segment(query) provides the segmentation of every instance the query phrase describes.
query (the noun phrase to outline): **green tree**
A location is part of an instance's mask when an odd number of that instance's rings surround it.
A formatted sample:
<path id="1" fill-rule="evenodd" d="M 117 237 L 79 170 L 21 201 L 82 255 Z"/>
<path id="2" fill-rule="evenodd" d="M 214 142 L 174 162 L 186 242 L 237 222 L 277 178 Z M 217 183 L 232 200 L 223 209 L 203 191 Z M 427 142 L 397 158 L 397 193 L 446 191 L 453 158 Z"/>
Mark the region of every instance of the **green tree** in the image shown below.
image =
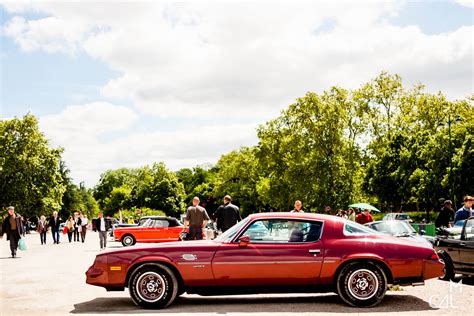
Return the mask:
<path id="1" fill-rule="evenodd" d="M 29 114 L 20 119 L 0 120 L 0 207 L 4 209 L 9 205 L 13 205 L 19 213 L 28 217 L 37 215 L 54 210 L 59 210 L 63 193 L 65 189 L 59 170 L 59 164 L 62 148 L 51 149 L 44 135 L 40 132 L 36 117 Z"/>

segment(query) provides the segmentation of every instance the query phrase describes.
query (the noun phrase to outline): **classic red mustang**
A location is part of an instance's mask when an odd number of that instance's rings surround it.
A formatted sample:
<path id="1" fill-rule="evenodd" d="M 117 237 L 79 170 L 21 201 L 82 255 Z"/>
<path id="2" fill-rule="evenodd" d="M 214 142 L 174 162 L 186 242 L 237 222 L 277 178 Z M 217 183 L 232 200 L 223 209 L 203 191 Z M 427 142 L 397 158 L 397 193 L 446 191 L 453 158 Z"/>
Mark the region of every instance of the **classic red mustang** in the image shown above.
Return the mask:
<path id="1" fill-rule="evenodd" d="M 134 226 L 115 228 L 113 232 L 115 240 L 120 242 L 125 246 L 129 246 L 133 245 L 137 242 L 161 242 L 178 241 L 181 233 L 185 227 L 174 217 L 158 216 L 150 216 L 138 225 Z"/>
<path id="2" fill-rule="evenodd" d="M 86 273 L 88 284 L 105 287 L 108 291 L 129 289 L 133 302 L 145 308 L 164 308 L 171 304 L 177 297 L 185 292 L 203 295 L 222 295 L 251 293 L 336 292 L 348 305 L 365 307 L 378 305 L 384 297 L 388 284 L 413 285 L 424 285 L 424 280 L 442 276 L 444 265 L 433 248 L 381 234 L 358 224 L 338 217 L 316 214 L 269 213 L 251 215 L 214 240 L 167 243 L 145 248 L 130 248 L 100 253 Z"/>

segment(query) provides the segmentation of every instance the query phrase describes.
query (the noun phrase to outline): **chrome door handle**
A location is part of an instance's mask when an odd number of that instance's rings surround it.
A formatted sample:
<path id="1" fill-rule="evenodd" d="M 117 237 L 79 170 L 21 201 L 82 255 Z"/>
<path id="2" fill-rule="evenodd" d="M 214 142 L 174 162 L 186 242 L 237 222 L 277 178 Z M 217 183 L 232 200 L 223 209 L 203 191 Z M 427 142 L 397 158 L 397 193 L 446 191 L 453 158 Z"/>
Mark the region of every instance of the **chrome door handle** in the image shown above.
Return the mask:
<path id="1" fill-rule="evenodd" d="M 462 242 L 458 245 L 462 246 L 466 246 L 466 243 L 464 242 Z"/>
<path id="2" fill-rule="evenodd" d="M 309 250 L 309 253 L 318 254 L 321 252 L 319 249 L 313 249 Z"/>

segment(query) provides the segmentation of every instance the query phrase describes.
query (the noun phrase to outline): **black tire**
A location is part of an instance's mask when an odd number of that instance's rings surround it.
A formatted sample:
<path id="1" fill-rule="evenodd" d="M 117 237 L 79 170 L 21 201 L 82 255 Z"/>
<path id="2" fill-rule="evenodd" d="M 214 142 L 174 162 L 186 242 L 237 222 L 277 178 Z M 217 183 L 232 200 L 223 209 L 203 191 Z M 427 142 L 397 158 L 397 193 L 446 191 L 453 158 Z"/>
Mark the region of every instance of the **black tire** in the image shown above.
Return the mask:
<path id="1" fill-rule="evenodd" d="M 383 270 L 377 264 L 370 262 L 353 262 L 345 266 L 340 272 L 337 278 L 337 293 L 345 303 L 351 306 L 358 307 L 372 307 L 378 305 L 384 297 L 387 289 L 387 279 Z"/>
<path id="2" fill-rule="evenodd" d="M 453 265 L 451 260 L 448 255 L 444 254 L 445 253 L 441 253 L 439 254 L 440 260 L 441 258 L 445 265 L 445 266 L 443 270 L 444 271 L 444 275 L 438 278 L 441 280 L 447 281 L 454 280 L 455 274 Z"/>
<path id="3" fill-rule="evenodd" d="M 126 234 L 128 235 L 124 235 L 121 240 L 123 246 L 125 246 L 125 247 L 134 245 L 136 242 L 136 240 L 133 235 Z"/>
<path id="4" fill-rule="evenodd" d="M 159 264 L 148 263 L 142 265 L 131 274 L 129 281 L 129 289 L 130 295 L 135 304 L 146 309 L 158 309 L 165 308 L 171 304 L 177 296 L 178 288 L 178 282 L 176 277 L 172 271 L 166 266 Z"/>

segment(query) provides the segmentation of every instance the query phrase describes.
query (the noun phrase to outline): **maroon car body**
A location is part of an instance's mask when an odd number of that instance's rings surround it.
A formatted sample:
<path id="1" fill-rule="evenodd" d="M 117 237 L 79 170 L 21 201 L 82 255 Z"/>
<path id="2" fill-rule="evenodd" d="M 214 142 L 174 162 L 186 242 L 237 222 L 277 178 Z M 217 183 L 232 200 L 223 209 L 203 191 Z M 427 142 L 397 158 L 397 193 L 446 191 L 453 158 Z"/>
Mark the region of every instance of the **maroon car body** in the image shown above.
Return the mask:
<path id="1" fill-rule="evenodd" d="M 442 276 L 444 265 L 432 248 L 420 244 L 412 243 L 378 233 L 361 225 L 333 216 L 315 214 L 275 213 L 251 215 L 214 240 L 167 243 L 145 248 L 130 248 L 104 252 L 97 255 L 94 263 L 86 273 L 88 284 L 104 287 L 108 290 L 123 290 L 128 287 L 133 300 L 137 305 L 147 308 L 162 308 L 171 304 L 176 297 L 185 292 L 206 295 L 257 293 L 323 292 L 334 291 L 347 303 L 353 306 L 375 306 L 382 300 L 389 284 L 412 285 L 422 285 L 424 280 Z"/>

